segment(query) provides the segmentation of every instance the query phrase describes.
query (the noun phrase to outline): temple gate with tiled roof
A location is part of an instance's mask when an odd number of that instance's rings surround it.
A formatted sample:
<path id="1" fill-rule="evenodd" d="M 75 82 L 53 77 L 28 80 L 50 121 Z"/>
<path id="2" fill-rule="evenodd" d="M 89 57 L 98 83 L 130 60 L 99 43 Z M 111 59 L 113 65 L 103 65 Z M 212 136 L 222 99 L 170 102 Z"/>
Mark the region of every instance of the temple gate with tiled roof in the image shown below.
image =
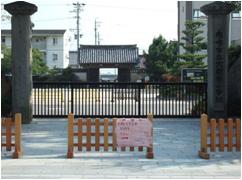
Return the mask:
<path id="1" fill-rule="evenodd" d="M 90 82 L 99 82 L 99 68 L 118 68 L 118 82 L 130 82 L 130 70 L 134 68 L 135 64 L 137 64 L 138 60 L 138 49 L 136 45 L 80 45 L 80 66 L 85 69 L 87 69 L 87 81 Z"/>

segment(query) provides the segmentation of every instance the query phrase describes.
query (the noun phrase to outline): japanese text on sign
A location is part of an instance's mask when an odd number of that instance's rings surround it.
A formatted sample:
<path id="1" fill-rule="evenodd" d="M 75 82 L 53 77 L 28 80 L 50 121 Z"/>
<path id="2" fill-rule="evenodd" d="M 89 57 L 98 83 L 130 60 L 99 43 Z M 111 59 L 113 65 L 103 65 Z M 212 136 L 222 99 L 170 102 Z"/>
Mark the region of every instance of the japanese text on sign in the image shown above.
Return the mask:
<path id="1" fill-rule="evenodd" d="M 136 147 L 141 146 L 145 146 L 147 147 L 151 145 L 152 143 L 152 122 L 147 119 L 118 119 L 116 123 L 115 134 L 116 132 L 117 142 L 117 146 L 123 147 L 125 146 Z"/>
<path id="2" fill-rule="evenodd" d="M 215 70 L 215 77 L 216 81 L 215 86 L 215 103 L 217 108 L 221 110 L 223 110 L 224 96 L 224 87 L 225 89 L 223 82 L 224 82 L 225 74 L 224 75 L 225 63 L 223 57 L 223 41 L 224 35 L 222 31 L 221 30 L 217 30 L 215 36 L 215 46 L 216 50 L 215 63 L 216 63 Z"/>

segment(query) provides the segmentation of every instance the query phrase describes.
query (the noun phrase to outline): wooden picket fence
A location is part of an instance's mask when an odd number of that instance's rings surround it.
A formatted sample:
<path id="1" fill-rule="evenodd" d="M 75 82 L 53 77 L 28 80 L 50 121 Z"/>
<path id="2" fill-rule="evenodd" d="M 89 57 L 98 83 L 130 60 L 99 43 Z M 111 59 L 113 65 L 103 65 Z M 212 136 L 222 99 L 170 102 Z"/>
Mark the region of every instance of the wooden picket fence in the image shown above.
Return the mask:
<path id="1" fill-rule="evenodd" d="M 16 112 L 14 120 L 13 118 L 1 118 L 1 149 L 3 149 L 3 147 L 6 147 L 6 151 L 11 151 L 13 146 L 15 148 L 12 157 L 14 158 L 18 158 L 22 155 L 21 140 L 21 114 Z M 14 143 L 13 140 L 13 139 L 14 139 Z M 5 138 L 3 138 L 4 136 Z M 15 138 L 11 138 L 13 137 Z M 3 140 L 5 139 L 5 141 Z"/>
<path id="2" fill-rule="evenodd" d="M 219 119 L 215 119 L 213 118 L 209 120 L 207 115 L 202 113 L 200 121 L 201 130 L 201 147 L 199 152 L 199 156 L 204 159 L 209 159 L 210 157 L 208 152 L 208 148 L 210 148 L 210 152 L 215 152 L 217 148 L 221 151 L 225 151 L 226 148 L 228 152 L 229 152 L 233 151 L 233 147 L 236 151 L 241 151 L 241 120 L 238 118 L 235 119 L 229 118 L 225 120 L 221 118 Z"/>
<path id="3" fill-rule="evenodd" d="M 95 121 L 90 119 L 91 118 L 84 119 L 80 118 L 76 121 L 74 120 L 74 116 L 71 112 L 68 116 L 68 149 L 67 158 L 73 158 L 73 155 L 74 147 L 78 147 L 78 151 L 83 151 L 84 147 L 87 151 L 91 151 L 92 147 L 94 147 L 95 151 L 100 151 L 102 146 L 104 151 L 104 152 L 108 152 L 111 148 L 111 151 L 128 151 L 128 149 L 133 152 L 135 147 L 117 147 L 116 142 L 116 138 L 115 129 L 117 118 L 112 118 L 114 119 L 110 120 L 107 118 L 103 120 L 96 118 Z M 139 152 L 143 152 L 143 148 L 146 148 L 146 156 L 148 159 L 152 159 L 154 155 L 153 154 L 153 145 L 152 145 L 148 147 L 137 147 Z M 153 121 L 153 115 L 151 114 L 150 113 L 147 117 L 152 123 Z M 93 144 L 92 142 L 92 137 L 94 138 L 95 136 L 95 140 Z M 74 143 L 74 140 L 76 136 L 77 142 L 78 143 Z M 103 143 L 99 142 L 103 136 Z M 87 129 L 84 133 L 83 129 Z M 153 127 L 152 129 L 152 135 L 153 133 Z M 76 128 L 77 132 L 74 130 Z M 86 138 L 83 137 L 86 136 Z"/>

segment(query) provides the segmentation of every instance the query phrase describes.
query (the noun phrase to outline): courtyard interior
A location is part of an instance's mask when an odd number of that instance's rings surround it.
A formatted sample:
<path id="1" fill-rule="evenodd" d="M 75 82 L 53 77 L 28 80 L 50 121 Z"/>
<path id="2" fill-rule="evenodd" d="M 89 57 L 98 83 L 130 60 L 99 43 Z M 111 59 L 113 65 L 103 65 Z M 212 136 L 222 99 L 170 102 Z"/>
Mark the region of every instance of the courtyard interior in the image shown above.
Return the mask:
<path id="1" fill-rule="evenodd" d="M 231 152 L 214 152 L 210 153 L 210 159 L 206 160 L 202 159 L 197 155 L 200 148 L 200 122 L 198 118 L 181 118 L 177 119 L 171 118 L 159 118 L 154 119 L 153 128 L 154 159 L 146 159 L 145 152 L 138 152 L 136 148 L 134 152 L 102 152 L 94 152 L 94 148 L 91 152 L 79 152 L 75 148 L 74 159 L 66 159 L 67 147 L 67 135 L 68 123 L 67 118 L 62 119 L 34 119 L 31 124 L 26 124 L 22 126 L 22 138 L 23 156 L 19 159 L 11 159 L 12 152 L 8 152 L 3 148 L 1 156 L 1 170 L 3 179 L 10 178 L 18 179 L 38 178 L 42 179 L 47 178 L 100 178 L 104 179 L 113 178 L 117 179 L 124 178 L 142 178 L 149 179 L 162 178 L 166 179 L 175 178 L 189 179 L 194 178 L 207 178 L 212 179 L 237 178 L 241 178 L 241 153 L 234 150 Z"/>

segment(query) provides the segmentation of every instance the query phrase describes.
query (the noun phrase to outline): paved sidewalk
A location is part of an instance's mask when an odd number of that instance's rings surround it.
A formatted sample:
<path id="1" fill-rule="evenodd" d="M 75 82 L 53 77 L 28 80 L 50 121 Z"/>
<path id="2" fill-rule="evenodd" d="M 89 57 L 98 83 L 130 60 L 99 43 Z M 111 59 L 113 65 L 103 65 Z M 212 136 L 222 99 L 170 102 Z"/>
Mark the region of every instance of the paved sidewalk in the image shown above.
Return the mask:
<path id="1" fill-rule="evenodd" d="M 3 151 L 2 154 L 1 166 L 2 178 L 13 178 L 17 179 L 22 178 L 26 179 L 30 178 L 96 178 L 108 179 L 109 178 L 143 178 L 148 179 L 163 178 L 167 179 L 172 178 L 211 178 L 225 179 L 232 178 L 241 178 L 241 167 L 240 152 L 221 152 L 211 153 L 211 160 L 205 160 L 201 159 L 197 156 L 199 148 L 199 119 L 155 119 L 154 124 L 154 150 L 155 158 L 151 160 L 145 158 L 145 152 L 142 153 L 138 152 L 129 153 L 122 152 L 118 153 L 110 152 L 89 152 L 87 153 L 75 152 L 75 158 L 71 159 L 66 159 L 67 147 L 67 119 L 35 119 L 30 125 L 23 125 L 23 136 L 22 140 L 23 144 L 24 156 L 20 159 L 15 160 L 10 158 L 11 153 Z"/>

